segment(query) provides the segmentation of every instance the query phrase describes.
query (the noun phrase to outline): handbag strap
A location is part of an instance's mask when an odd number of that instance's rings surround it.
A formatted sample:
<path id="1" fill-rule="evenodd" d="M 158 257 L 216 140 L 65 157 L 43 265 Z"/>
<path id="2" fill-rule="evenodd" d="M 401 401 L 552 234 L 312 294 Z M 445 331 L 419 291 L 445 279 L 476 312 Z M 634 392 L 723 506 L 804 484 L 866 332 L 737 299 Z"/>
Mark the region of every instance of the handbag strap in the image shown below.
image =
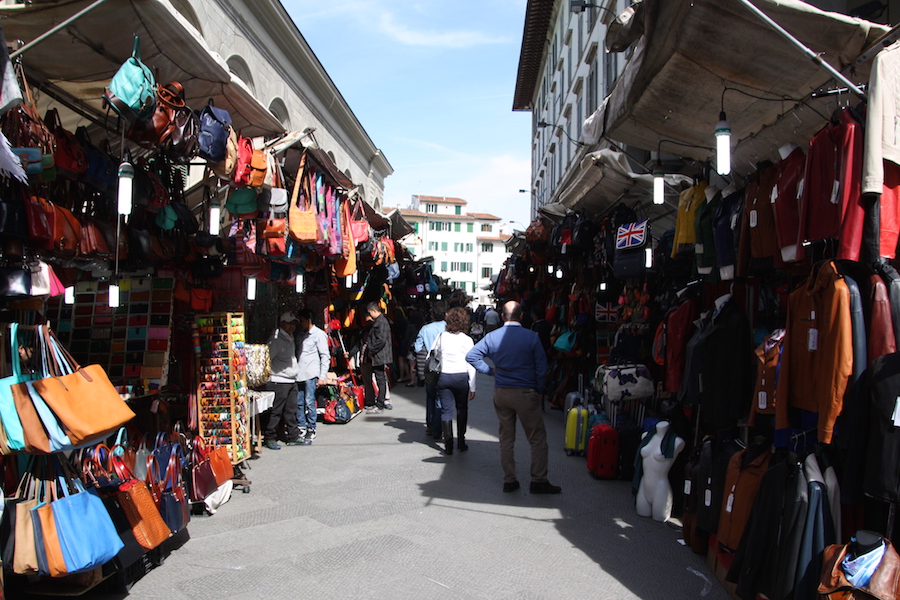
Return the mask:
<path id="1" fill-rule="evenodd" d="M 27 105 L 36 110 L 36 105 L 32 93 L 31 89 L 24 71 L 24 67 L 21 61 L 17 61 L 17 65 L 21 82 L 26 94 Z"/>
<path id="2" fill-rule="evenodd" d="M 121 480 L 126 481 L 135 480 L 136 478 L 120 456 L 113 455 L 109 457 L 109 462 L 113 470 Z"/>

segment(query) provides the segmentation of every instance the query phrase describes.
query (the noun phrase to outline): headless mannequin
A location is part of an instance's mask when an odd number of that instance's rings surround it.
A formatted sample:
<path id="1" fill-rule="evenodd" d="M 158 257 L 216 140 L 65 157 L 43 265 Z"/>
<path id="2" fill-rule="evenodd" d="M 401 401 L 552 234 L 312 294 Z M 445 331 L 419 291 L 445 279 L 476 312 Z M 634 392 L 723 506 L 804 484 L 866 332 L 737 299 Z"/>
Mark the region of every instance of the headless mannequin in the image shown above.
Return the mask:
<path id="1" fill-rule="evenodd" d="M 675 438 L 674 453 L 672 458 L 666 458 L 661 449 L 661 444 L 670 426 L 669 422 L 661 421 L 656 426 L 656 433 L 649 443 L 641 449 L 643 472 L 640 482 L 636 499 L 636 511 L 639 516 L 650 517 L 659 522 L 666 522 L 671 515 L 673 503 L 673 493 L 668 478 L 668 473 L 676 458 L 685 447 L 685 441 L 679 437 Z"/>
<path id="2" fill-rule="evenodd" d="M 799 147 L 799 146 L 793 143 L 787 143 L 778 149 L 779 154 L 782 160 L 786 159 L 793 151 Z"/>
<path id="3" fill-rule="evenodd" d="M 709 185 L 704 191 L 707 202 L 711 202 L 720 189 L 713 185 Z"/>

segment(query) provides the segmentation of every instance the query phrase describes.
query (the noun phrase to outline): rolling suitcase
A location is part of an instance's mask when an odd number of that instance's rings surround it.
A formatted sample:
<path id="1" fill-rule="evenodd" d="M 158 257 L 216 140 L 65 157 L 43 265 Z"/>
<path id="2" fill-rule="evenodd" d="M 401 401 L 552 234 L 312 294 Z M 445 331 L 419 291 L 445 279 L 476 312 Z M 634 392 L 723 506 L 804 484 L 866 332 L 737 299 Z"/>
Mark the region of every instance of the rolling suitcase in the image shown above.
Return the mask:
<path id="1" fill-rule="evenodd" d="M 618 431 L 610 425 L 601 423 L 595 426 L 591 431 L 587 448 L 587 466 L 592 476 L 599 479 L 616 479 L 619 445 Z"/>
<path id="2" fill-rule="evenodd" d="M 586 449 L 588 437 L 588 429 L 589 411 L 582 406 L 576 404 L 567 414 L 565 445 L 565 451 L 567 455 L 584 455 Z"/>

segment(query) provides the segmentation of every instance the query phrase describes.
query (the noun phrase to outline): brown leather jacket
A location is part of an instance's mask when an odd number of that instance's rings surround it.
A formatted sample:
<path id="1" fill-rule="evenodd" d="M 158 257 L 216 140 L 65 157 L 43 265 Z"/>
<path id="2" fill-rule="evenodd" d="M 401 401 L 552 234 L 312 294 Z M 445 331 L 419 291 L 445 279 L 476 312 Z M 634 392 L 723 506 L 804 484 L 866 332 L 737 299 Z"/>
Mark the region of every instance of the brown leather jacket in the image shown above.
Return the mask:
<path id="1" fill-rule="evenodd" d="M 894 600 L 900 592 L 900 557 L 888 540 L 883 559 L 866 588 L 854 588 L 849 582 L 841 569 L 840 564 L 847 551 L 847 545 L 831 545 L 824 550 L 822 577 L 818 589 L 821 598 L 832 600 Z"/>
<path id="2" fill-rule="evenodd" d="M 790 293 L 787 324 L 777 394 L 781 402 L 776 403 L 776 428 L 790 428 L 789 406 L 818 413 L 818 440 L 823 443 L 831 443 L 834 423 L 842 409 L 844 393 L 853 369 L 853 343 L 850 306 L 850 292 L 844 279 L 837 270 L 834 261 L 829 260 L 819 265 L 806 282 Z"/>

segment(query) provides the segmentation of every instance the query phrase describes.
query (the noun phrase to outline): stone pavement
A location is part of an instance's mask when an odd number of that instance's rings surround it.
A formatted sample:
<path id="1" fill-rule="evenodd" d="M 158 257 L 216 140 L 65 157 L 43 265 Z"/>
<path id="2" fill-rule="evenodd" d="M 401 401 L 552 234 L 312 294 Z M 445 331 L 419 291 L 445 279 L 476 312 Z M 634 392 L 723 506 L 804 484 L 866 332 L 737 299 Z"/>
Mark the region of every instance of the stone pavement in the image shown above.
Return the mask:
<path id="1" fill-rule="evenodd" d="M 705 566 L 705 560 L 679 544 L 677 529 L 634 514 L 628 481 L 595 481 L 588 473 L 583 458 L 565 456 L 563 414 L 557 410 L 545 413 L 550 443 L 550 481 L 564 488 L 560 496 L 531 495 L 528 491 L 528 446 L 520 428 L 516 449 L 521 489 L 508 495 L 502 492 L 491 378 L 479 375 L 477 396 L 470 406 L 469 452 L 444 457 L 424 432 L 424 388 L 395 387 L 392 391 L 394 410 L 371 416 L 362 414 L 347 425 L 320 425 L 318 439 L 310 446 L 266 450 L 247 473 L 252 482 L 250 494 L 237 493 L 213 517 L 194 517 L 189 526 L 190 539 L 132 587 L 129 600 L 326 599 L 456 600 L 471 599 L 509 600 L 729 598 Z M 117 599 L 125 596 L 93 593 L 90 598 Z"/>

